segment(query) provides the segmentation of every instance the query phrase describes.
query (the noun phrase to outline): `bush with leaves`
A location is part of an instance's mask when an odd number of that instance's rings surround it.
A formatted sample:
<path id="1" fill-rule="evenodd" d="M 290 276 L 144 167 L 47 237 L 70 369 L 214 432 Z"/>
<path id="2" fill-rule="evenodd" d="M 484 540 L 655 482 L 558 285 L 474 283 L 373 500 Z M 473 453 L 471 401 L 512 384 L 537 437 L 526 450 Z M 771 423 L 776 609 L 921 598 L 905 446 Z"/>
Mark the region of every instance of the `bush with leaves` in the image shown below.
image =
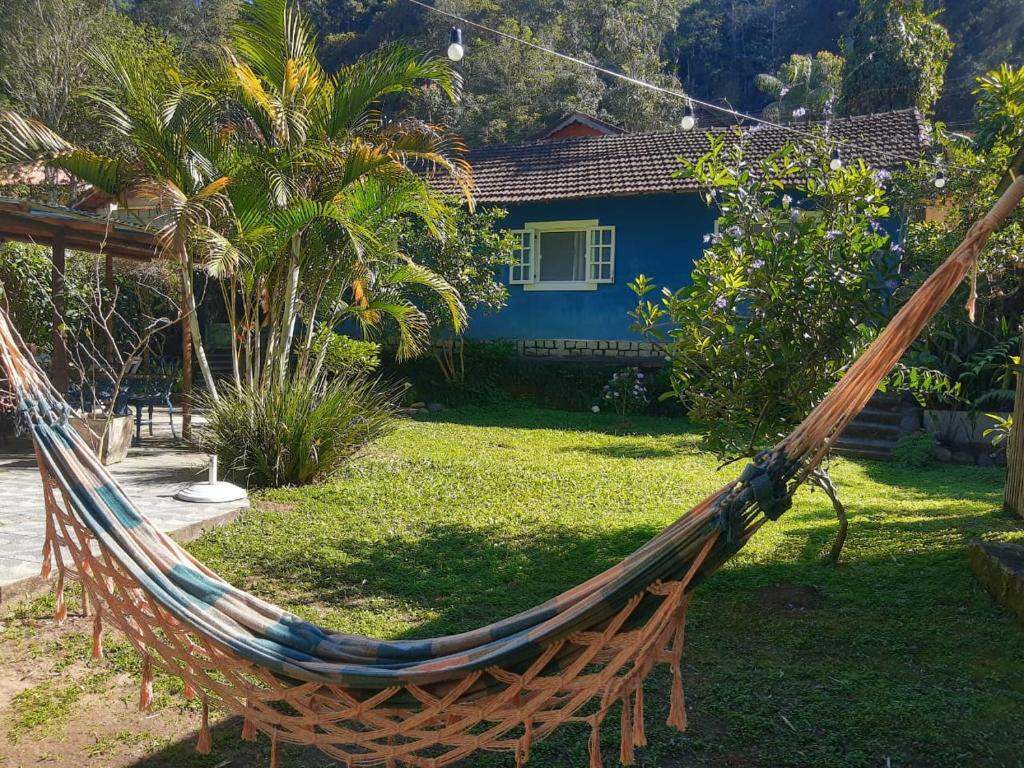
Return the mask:
<path id="1" fill-rule="evenodd" d="M 394 430 L 397 392 L 363 376 L 315 378 L 299 374 L 288 377 L 283 383 L 258 384 L 254 386 L 227 385 L 218 401 L 206 402 L 208 424 L 201 441 L 204 449 L 217 455 L 226 471 L 249 487 L 275 487 L 307 484 L 324 481 L 335 475 L 358 450 Z"/>
<path id="2" fill-rule="evenodd" d="M 337 377 L 348 377 L 374 374 L 381 366 L 381 345 L 372 341 L 356 339 L 323 327 L 314 343 L 317 356 L 323 359 L 322 371 L 326 374 Z"/>
<path id="3" fill-rule="evenodd" d="M 641 299 L 634 313 L 636 329 L 663 344 L 672 362 L 672 387 L 703 431 L 707 446 L 724 459 L 746 456 L 774 443 L 806 415 L 843 374 L 884 320 L 891 283 L 892 243 L 883 225 L 890 213 L 883 184 L 886 176 L 856 162 L 833 172 L 825 142 L 786 146 L 766 159 L 751 161 L 744 152 L 743 138 L 709 137 L 710 151 L 696 161 L 684 161 L 679 175 L 694 182 L 720 215 L 717 233 L 707 233 L 705 254 L 694 266 L 691 285 L 673 291 L 665 288 L 659 301 L 648 298 L 656 286 L 643 274 L 631 285 Z M 832 499 L 842 524 L 831 557 L 837 560 L 845 534 L 845 514 L 826 471 L 820 470 L 812 478 Z"/>
<path id="4" fill-rule="evenodd" d="M 680 174 L 696 183 L 719 214 L 719 232 L 707 234 L 704 256 L 695 264 L 690 285 L 674 291 L 665 289 L 657 302 L 648 298 L 656 286 L 644 275 L 631 284 L 642 299 L 633 315 L 638 330 L 662 343 L 671 359 L 674 390 L 690 409 L 691 418 L 703 427 L 708 447 L 721 456 L 749 455 L 770 444 L 800 420 L 841 376 L 882 322 L 890 284 L 891 243 L 882 223 L 890 214 L 879 174 L 858 163 L 833 172 L 822 146 L 803 147 L 787 146 L 763 161 L 748 161 L 741 142 L 712 137 L 710 152 L 695 162 L 684 162 Z"/>
<path id="5" fill-rule="evenodd" d="M 516 241 L 513 235 L 499 226 L 507 214 L 500 208 L 469 210 L 452 200 L 450 213 L 445 223 L 445 237 L 439 238 L 423 223 L 405 217 L 395 222 L 399 249 L 420 264 L 445 280 L 458 296 L 467 311 L 498 312 L 505 306 L 508 298 L 508 288 L 499 278 L 499 268 L 512 262 Z M 439 294 L 421 290 L 417 298 L 425 308 L 430 325 L 431 344 L 433 355 L 447 384 L 459 387 L 467 382 L 466 345 L 463 335 L 467 325 L 455 326 Z"/>
<path id="6" fill-rule="evenodd" d="M 919 468 L 927 466 L 933 462 L 931 451 L 936 444 L 935 437 L 925 433 L 903 435 L 897 442 L 893 449 L 893 458 L 900 465 L 909 468 Z"/>
<path id="7" fill-rule="evenodd" d="M 615 372 L 602 390 L 601 399 L 603 405 L 616 413 L 621 417 L 644 410 L 649 403 L 649 399 L 645 374 L 637 367 L 628 367 Z"/>
<path id="8" fill-rule="evenodd" d="M 980 257 L 976 273 L 973 319 L 964 309 L 972 295 L 971 283 L 963 284 L 903 357 L 905 367 L 934 370 L 948 378 L 956 390 L 954 399 L 937 392 L 926 397 L 930 407 L 965 407 L 976 412 L 984 409 L 1005 410 L 1013 400 L 1013 376 L 1019 365 L 1021 315 L 1024 310 L 1024 212 L 1018 210 L 993 234 Z M 939 172 L 932 164 L 920 163 L 893 178 L 891 194 L 894 208 L 900 209 L 906 234 L 898 265 L 898 286 L 892 298 L 896 307 L 904 302 L 963 239 L 970 227 L 995 204 L 997 185 L 1008 167 L 1019 139 L 1004 131 L 1001 115 L 992 113 L 989 122 L 979 123 L 979 133 L 993 137 L 991 146 L 980 145 L 964 137 L 947 133 L 939 126 L 936 159 L 943 164 L 941 193 L 934 184 Z M 1020 92 L 1018 107 L 1024 115 L 1024 92 Z"/>

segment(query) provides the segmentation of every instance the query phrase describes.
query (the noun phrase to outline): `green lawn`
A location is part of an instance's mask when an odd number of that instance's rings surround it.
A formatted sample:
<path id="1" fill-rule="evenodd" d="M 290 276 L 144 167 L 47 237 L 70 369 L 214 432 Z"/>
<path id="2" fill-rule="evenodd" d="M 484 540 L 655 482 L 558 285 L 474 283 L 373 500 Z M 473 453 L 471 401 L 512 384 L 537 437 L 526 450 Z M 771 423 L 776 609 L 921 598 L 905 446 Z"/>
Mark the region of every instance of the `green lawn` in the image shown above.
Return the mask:
<path id="1" fill-rule="evenodd" d="M 691 729 L 684 735 L 666 728 L 668 676 L 660 669 L 647 681 L 648 747 L 637 752 L 638 766 L 929 768 L 933 766 L 1024 766 L 1024 628 L 1011 623 L 976 583 L 967 564 L 966 543 L 979 535 L 1024 541 L 1024 526 L 1000 511 L 1001 470 L 944 466 L 912 471 L 891 465 L 837 461 L 833 471 L 851 515 L 850 537 L 839 569 L 822 563 L 836 524 L 823 494 L 800 490 L 794 508 L 698 590 L 690 614 L 685 670 Z M 241 521 L 188 545 L 192 551 L 228 578 L 309 618 L 346 630 L 402 638 L 452 632 L 494 620 L 543 600 L 614 563 L 739 471 L 739 465 L 719 471 L 683 421 L 638 418 L 626 429 L 609 416 L 512 408 L 501 411 L 464 408 L 405 424 L 329 486 L 266 493 Z M 0 710 L 0 766 L 18 768 L 40 763 L 71 768 L 217 768 L 266 765 L 267 738 L 252 746 L 239 741 L 237 719 L 216 725 L 212 755 L 193 753 L 197 715 L 179 708 L 180 682 L 158 678 L 155 715 L 136 715 L 138 659 L 122 639 L 108 637 L 106 661 L 86 664 L 91 620 L 74 618 L 59 629 L 49 621 L 52 597 L 0 621 L 0 656 L 32 676 L 28 684 L 9 679 L 21 692 Z M 533 749 L 530 768 L 581 768 L 587 765 L 587 731 L 568 728 Z M 315 768 L 337 765 L 315 750 L 285 747 L 281 766 Z M 605 766 L 617 766 L 618 719 L 613 711 L 603 735 Z M 481 754 L 463 764 L 468 768 L 511 767 L 510 755 Z M 0 705 L 4 698 L 4 664 L 0 662 Z"/>
<path id="2" fill-rule="evenodd" d="M 978 535 L 1024 540 L 1023 527 L 1000 510 L 1001 470 L 944 466 L 914 471 L 883 464 L 836 461 L 832 468 L 851 515 L 851 534 L 839 569 L 823 564 L 835 521 L 824 494 L 800 490 L 794 507 L 779 523 L 765 527 L 752 543 L 700 590 L 691 610 L 685 673 L 691 728 L 684 736 L 666 729 L 667 677 L 658 673 L 648 682 L 650 746 L 638 753 L 638 764 L 649 766 L 1024 766 L 1024 629 L 1010 622 L 975 582 L 967 564 L 966 543 Z M 192 551 L 228 578 L 317 621 L 351 631 L 390 637 L 415 637 L 463 630 L 528 607 L 616 562 L 739 470 L 738 465 L 717 472 L 713 458 L 700 450 L 697 436 L 678 420 L 637 418 L 625 429 L 608 416 L 515 408 L 498 412 L 466 408 L 407 424 L 328 487 L 268 493 L 256 513 L 191 545 Z M 567 730 L 536 748 L 531 766 L 586 766 L 584 731 Z M 606 727 L 606 764 L 615 765 L 617 726 Z M 508 756 L 482 755 L 468 766 L 511 765 Z"/>

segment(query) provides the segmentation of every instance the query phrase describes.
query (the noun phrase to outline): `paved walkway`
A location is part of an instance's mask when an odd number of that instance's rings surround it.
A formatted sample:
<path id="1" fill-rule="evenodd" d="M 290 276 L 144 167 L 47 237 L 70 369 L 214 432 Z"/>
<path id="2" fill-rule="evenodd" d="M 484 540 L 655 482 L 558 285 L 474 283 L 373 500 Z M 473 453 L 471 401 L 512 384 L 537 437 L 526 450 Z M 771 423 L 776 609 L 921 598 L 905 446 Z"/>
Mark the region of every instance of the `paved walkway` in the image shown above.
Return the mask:
<path id="1" fill-rule="evenodd" d="M 131 449 L 128 460 L 108 468 L 142 510 L 161 530 L 171 534 L 180 542 L 194 538 L 208 528 L 234 520 L 247 504 L 238 502 L 227 504 L 193 504 L 177 501 L 172 497 L 184 484 L 205 479 L 208 460 L 171 439 L 167 424 L 155 424 L 157 434 L 150 438 L 144 430 L 143 447 Z M 41 481 L 29 443 L 16 438 L 0 445 L 0 604 L 36 591 L 44 584 L 39 578 L 45 523 Z"/>

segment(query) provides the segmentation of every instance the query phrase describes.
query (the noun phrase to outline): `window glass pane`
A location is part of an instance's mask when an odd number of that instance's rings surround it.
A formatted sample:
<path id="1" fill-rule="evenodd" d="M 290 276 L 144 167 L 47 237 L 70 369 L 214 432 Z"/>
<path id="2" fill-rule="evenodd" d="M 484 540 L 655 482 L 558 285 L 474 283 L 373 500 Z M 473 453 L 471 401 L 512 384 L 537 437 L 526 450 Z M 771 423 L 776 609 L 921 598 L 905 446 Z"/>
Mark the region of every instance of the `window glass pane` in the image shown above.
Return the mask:
<path id="1" fill-rule="evenodd" d="M 583 231 L 570 231 L 568 232 L 543 232 L 539 234 L 540 258 L 539 280 L 544 281 L 579 281 L 586 280 L 586 252 L 587 234 Z"/>
<path id="2" fill-rule="evenodd" d="M 513 282 L 531 282 L 532 247 L 532 233 L 528 231 L 516 232 L 519 247 L 514 250 L 513 255 L 514 261 L 510 269 L 510 280 Z"/>

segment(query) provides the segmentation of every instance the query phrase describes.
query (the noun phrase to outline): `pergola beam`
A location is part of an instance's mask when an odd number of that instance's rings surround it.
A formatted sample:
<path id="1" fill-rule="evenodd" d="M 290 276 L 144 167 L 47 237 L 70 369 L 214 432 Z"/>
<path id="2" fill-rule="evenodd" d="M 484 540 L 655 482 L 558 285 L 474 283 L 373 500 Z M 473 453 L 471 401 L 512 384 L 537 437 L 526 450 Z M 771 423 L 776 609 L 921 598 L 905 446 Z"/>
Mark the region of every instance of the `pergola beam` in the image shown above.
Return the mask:
<path id="1" fill-rule="evenodd" d="M 113 289 L 113 258 L 147 262 L 161 257 L 157 236 L 152 230 L 72 209 L 13 198 L 0 198 L 0 242 L 13 241 L 50 247 L 52 251 L 51 292 L 53 311 L 53 384 L 59 392 L 66 392 L 68 381 L 68 359 L 64 330 L 64 316 L 66 301 L 66 249 L 102 254 L 105 258 L 105 283 L 108 290 Z M 185 386 L 183 409 L 183 436 L 188 437 L 191 431 L 191 361 L 193 344 L 183 306 L 182 310 L 183 378 Z"/>

